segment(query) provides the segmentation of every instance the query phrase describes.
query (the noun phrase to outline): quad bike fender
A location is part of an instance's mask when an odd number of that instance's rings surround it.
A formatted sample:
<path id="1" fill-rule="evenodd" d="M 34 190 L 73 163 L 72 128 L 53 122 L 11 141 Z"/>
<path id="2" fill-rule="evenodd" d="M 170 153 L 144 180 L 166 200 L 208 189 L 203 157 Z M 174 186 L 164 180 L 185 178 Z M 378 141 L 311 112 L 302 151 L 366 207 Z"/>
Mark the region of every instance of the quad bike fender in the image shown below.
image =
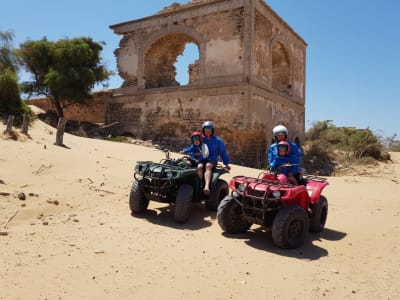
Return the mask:
<path id="1" fill-rule="evenodd" d="M 328 181 L 323 181 L 309 180 L 306 186 L 308 194 L 310 198 L 310 202 L 313 203 L 318 203 L 323 189 L 327 186 L 329 185 Z"/>
<path id="2" fill-rule="evenodd" d="M 285 189 L 285 194 L 281 197 L 282 203 L 286 206 L 299 206 L 306 210 L 307 212 L 309 205 L 310 199 L 307 193 L 306 187 L 301 185 L 299 186 L 292 186 L 288 188 Z"/>
<path id="3" fill-rule="evenodd" d="M 214 170 L 213 170 L 212 174 L 211 183 L 211 187 L 215 187 L 218 182 L 218 178 L 219 179 L 221 175 L 228 173 L 229 173 L 229 170 L 226 169 L 221 167 L 222 168 L 218 168 Z"/>

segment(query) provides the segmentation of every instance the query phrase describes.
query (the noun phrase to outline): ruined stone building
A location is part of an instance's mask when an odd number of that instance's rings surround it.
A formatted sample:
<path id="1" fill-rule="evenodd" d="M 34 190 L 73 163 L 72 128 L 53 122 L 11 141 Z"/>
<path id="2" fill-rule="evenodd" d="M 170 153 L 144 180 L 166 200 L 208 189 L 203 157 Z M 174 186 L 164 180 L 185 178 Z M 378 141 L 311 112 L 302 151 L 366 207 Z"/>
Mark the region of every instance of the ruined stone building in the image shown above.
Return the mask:
<path id="1" fill-rule="evenodd" d="M 288 127 L 290 134 L 289 139 L 303 141 L 305 121 L 305 76 L 306 42 L 262 0 L 194 0 L 186 4 L 173 4 L 155 15 L 110 26 L 115 33 L 122 36 L 119 47 L 115 52 L 119 73 L 123 81 L 122 86 L 114 91 L 108 103 L 106 114 L 106 123 L 121 122 L 114 129 L 114 134 L 130 134 L 136 137 L 170 144 L 173 150 L 190 144 L 189 133 L 200 129 L 203 121 L 212 119 L 216 125 L 216 133 L 224 139 L 233 163 L 256 167 L 264 167 L 266 158 L 265 152 L 272 139 L 272 127 L 278 123 L 283 123 Z M 175 78 L 177 57 L 182 54 L 187 44 L 195 44 L 200 56 L 188 67 L 189 83 L 181 86 Z"/>

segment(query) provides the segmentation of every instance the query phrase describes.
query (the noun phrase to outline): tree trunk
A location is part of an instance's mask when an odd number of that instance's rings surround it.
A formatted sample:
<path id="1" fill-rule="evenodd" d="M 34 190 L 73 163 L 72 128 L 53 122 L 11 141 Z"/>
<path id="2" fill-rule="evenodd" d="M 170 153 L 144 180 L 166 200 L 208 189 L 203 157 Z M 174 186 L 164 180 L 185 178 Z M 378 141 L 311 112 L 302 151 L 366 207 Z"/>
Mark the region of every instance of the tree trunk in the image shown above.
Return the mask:
<path id="1" fill-rule="evenodd" d="M 64 117 L 63 113 L 63 109 L 61 105 L 60 101 L 58 97 L 54 97 L 54 104 L 57 111 L 58 116 L 59 118 L 63 118 Z"/>
<path id="2" fill-rule="evenodd" d="M 56 139 L 56 145 L 61 146 L 63 146 L 63 138 L 65 127 L 67 120 L 64 118 L 62 116 L 59 120 L 57 128 Z"/>
<path id="3" fill-rule="evenodd" d="M 10 134 L 12 133 L 13 122 L 14 120 L 14 115 L 10 115 L 8 118 L 6 130 L 7 133 Z"/>
<path id="4" fill-rule="evenodd" d="M 23 118 L 22 133 L 24 134 L 28 134 L 29 121 L 30 121 L 29 115 L 26 113 L 24 113 Z"/>

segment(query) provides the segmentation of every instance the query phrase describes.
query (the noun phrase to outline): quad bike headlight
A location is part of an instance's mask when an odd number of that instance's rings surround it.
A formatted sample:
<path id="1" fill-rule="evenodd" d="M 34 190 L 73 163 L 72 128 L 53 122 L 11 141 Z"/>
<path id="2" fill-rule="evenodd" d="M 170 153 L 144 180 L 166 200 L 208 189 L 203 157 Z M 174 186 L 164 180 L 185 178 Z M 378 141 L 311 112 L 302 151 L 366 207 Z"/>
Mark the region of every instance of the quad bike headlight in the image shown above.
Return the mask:
<path id="1" fill-rule="evenodd" d="M 167 178 L 169 179 L 173 178 L 173 172 L 172 171 L 168 171 L 166 174 Z"/>
<path id="2" fill-rule="evenodd" d="M 280 198 L 281 194 L 281 192 L 277 190 L 273 190 L 275 191 L 272 191 L 272 197 L 275 198 Z"/>
<path id="3" fill-rule="evenodd" d="M 245 191 L 246 187 L 245 185 L 241 184 L 238 186 L 238 190 L 243 193 Z"/>
<path id="4" fill-rule="evenodd" d="M 143 174 L 143 167 L 139 165 L 138 164 L 135 168 L 135 172 L 141 175 Z"/>

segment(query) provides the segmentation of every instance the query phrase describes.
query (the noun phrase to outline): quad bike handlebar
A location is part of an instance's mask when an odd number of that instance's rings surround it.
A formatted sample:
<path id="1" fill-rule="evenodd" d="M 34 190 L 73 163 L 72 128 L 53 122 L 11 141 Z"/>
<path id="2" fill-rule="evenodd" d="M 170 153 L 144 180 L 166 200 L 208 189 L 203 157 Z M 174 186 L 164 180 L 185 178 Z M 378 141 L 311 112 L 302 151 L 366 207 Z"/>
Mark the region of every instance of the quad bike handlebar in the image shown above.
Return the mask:
<path id="1" fill-rule="evenodd" d="M 276 168 L 270 167 L 269 167 L 263 171 L 259 174 L 259 178 L 262 175 L 267 173 L 271 174 L 275 174 L 275 175 L 279 173 L 284 169 L 288 169 L 293 167 L 300 166 L 299 164 L 295 164 L 288 163 L 281 165 Z"/>
<path id="2" fill-rule="evenodd" d="M 281 165 L 276 168 L 278 171 L 282 169 L 286 169 L 291 168 L 297 166 L 299 166 L 299 164 L 296 164 L 286 163 L 282 165 Z"/>

